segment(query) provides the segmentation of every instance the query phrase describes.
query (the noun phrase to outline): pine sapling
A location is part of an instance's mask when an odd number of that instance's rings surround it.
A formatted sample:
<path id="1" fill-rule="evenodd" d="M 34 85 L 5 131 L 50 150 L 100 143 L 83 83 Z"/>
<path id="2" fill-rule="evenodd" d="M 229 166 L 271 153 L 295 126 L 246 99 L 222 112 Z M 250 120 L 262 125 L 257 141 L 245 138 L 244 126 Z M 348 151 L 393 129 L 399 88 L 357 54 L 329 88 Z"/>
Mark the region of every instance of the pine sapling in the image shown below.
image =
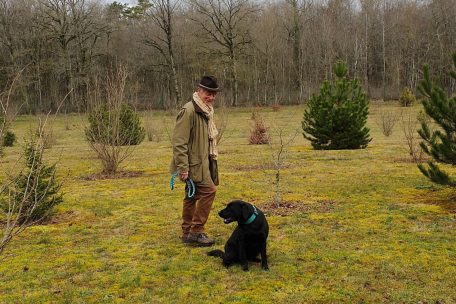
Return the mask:
<path id="1" fill-rule="evenodd" d="M 423 100 L 423 106 L 426 113 L 435 123 L 439 127 L 434 130 L 432 130 L 429 124 L 425 121 L 421 121 L 421 127 L 419 134 L 423 140 L 420 145 L 423 151 L 433 159 L 426 166 L 422 164 L 418 165 L 421 172 L 432 181 L 436 183 L 456 187 L 456 180 L 438 166 L 437 163 L 456 166 L 456 96 L 447 95 L 443 88 L 430 79 L 429 67 L 426 64 L 423 68 L 424 77 L 419 87 L 420 92 L 426 97 Z M 456 51 L 452 55 L 454 68 L 450 73 L 450 77 L 456 80 Z"/>

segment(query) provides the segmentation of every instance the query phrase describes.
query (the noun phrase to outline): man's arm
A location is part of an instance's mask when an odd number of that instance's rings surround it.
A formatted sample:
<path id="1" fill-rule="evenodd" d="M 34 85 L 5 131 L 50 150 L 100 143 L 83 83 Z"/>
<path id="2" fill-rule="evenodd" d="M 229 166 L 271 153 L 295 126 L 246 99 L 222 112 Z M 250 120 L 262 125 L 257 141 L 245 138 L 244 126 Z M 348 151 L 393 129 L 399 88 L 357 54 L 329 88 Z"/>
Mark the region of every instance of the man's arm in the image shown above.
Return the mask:
<path id="1" fill-rule="evenodd" d="M 191 128 L 191 120 L 189 111 L 184 108 L 178 113 L 176 120 L 176 124 L 174 129 L 172 141 L 173 147 L 173 153 L 174 161 L 176 165 L 179 172 L 179 177 L 182 181 L 188 178 L 189 165 L 188 162 L 188 144 L 190 136 Z"/>

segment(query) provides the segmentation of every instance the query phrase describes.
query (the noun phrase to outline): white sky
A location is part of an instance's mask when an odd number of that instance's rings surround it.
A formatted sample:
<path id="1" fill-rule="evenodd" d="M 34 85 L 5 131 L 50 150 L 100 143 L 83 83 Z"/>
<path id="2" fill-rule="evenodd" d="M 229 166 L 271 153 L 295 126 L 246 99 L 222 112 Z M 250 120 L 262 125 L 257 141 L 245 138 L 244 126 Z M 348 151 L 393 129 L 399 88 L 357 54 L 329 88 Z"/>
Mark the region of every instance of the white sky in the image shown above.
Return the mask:
<path id="1" fill-rule="evenodd" d="M 137 0 L 117 0 L 117 2 L 124 4 L 124 3 L 136 5 L 137 4 Z M 105 0 L 109 3 L 115 2 L 114 1 L 114 0 Z"/>
<path id="2" fill-rule="evenodd" d="M 137 0 L 102 0 L 102 2 L 109 3 L 115 2 L 115 1 L 119 3 L 123 4 L 127 3 L 125 4 L 135 5 L 137 4 Z"/>

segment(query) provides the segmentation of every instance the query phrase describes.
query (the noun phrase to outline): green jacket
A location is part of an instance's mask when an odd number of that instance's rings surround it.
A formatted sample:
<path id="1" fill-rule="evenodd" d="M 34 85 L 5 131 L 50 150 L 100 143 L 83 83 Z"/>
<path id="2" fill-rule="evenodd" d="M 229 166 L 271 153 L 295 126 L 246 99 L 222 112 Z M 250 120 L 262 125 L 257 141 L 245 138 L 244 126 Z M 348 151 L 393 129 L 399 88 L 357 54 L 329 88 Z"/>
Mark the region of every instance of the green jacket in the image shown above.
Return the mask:
<path id="1" fill-rule="evenodd" d="M 208 122 L 206 117 L 200 108 L 192 101 L 184 105 L 178 114 L 176 119 L 176 123 L 172 138 L 173 154 L 173 159 L 170 168 L 171 174 L 177 171 L 182 172 L 189 171 L 189 177 L 196 183 L 203 185 L 213 185 L 210 175 L 209 166 L 209 149 Z"/>

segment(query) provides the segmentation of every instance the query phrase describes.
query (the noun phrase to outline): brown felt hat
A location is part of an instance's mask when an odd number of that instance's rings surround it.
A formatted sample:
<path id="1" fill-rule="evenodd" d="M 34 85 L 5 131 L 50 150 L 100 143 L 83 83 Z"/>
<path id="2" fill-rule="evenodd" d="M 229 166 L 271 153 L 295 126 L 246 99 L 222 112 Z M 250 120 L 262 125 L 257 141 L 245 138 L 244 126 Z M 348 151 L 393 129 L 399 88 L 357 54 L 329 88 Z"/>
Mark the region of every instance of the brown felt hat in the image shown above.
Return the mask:
<path id="1" fill-rule="evenodd" d="M 209 91 L 216 92 L 220 91 L 220 89 L 217 83 L 217 80 L 215 76 L 203 76 L 200 81 L 198 85 L 199 87 Z"/>

